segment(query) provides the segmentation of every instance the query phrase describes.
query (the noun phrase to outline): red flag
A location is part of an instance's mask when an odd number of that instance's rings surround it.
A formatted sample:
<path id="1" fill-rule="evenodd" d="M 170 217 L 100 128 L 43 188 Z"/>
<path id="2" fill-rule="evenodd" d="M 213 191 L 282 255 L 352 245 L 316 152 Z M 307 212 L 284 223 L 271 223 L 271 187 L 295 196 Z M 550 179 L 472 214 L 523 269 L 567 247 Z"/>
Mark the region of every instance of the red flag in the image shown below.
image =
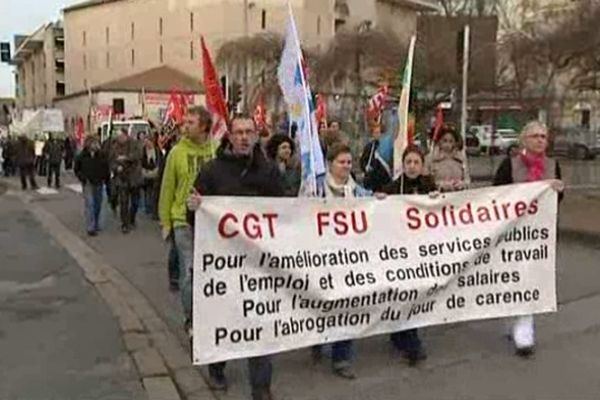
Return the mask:
<path id="1" fill-rule="evenodd" d="M 254 119 L 256 126 L 259 131 L 263 131 L 267 127 L 266 118 L 266 109 L 264 101 L 264 97 L 261 92 L 258 98 L 254 113 Z"/>
<path id="2" fill-rule="evenodd" d="M 443 110 L 440 104 L 437 108 L 436 111 L 436 119 L 434 129 L 433 138 L 433 142 L 436 143 L 439 141 L 441 132 L 444 125 L 444 117 Z"/>
<path id="3" fill-rule="evenodd" d="M 83 145 L 85 133 L 84 130 L 84 122 L 82 117 L 79 117 L 76 124 L 76 128 L 75 135 L 77 144 L 80 149 Z"/>
<path id="4" fill-rule="evenodd" d="M 186 102 L 182 94 L 172 89 L 168 104 L 167 109 L 165 116 L 165 120 L 163 121 L 163 125 L 169 124 L 167 123 L 172 120 L 177 124 L 181 124 L 183 122 L 183 118 L 187 110 Z"/>
<path id="5" fill-rule="evenodd" d="M 407 132 L 408 145 L 414 145 L 415 141 L 416 129 L 416 123 L 414 115 L 410 115 L 408 123 Z"/>
<path id="6" fill-rule="evenodd" d="M 208 111 L 213 115 L 213 126 L 211 134 L 214 140 L 220 140 L 227 132 L 228 111 L 215 67 L 213 63 L 209 52 L 207 48 L 203 37 L 201 37 L 202 56 L 203 64 L 203 79 L 206 95 L 206 102 Z"/>
<path id="7" fill-rule="evenodd" d="M 389 88 L 388 85 L 383 85 L 369 101 L 367 112 L 368 119 L 375 119 L 379 120 L 383 111 L 384 110 L 389 92 Z"/>
<path id="8" fill-rule="evenodd" d="M 318 96 L 317 94 L 316 116 L 317 122 L 320 126 L 323 121 L 327 126 L 327 107 L 325 99 L 323 95 L 319 94 Z"/>

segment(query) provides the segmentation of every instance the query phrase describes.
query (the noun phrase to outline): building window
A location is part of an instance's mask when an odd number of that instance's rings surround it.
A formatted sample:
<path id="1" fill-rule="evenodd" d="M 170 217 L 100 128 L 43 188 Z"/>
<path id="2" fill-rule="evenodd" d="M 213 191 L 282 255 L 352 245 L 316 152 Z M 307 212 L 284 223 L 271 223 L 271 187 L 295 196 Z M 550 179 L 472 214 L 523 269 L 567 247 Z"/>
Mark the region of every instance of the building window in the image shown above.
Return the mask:
<path id="1" fill-rule="evenodd" d="M 192 11 L 190 14 L 190 31 L 193 32 L 194 30 L 194 14 Z"/>
<path id="2" fill-rule="evenodd" d="M 162 63 L 164 62 L 164 55 L 162 43 L 159 48 L 159 62 Z"/>
<path id="3" fill-rule="evenodd" d="M 159 18 L 159 35 L 161 35 L 162 37 L 163 31 L 163 18 L 161 18 L 163 17 Z"/>
<path id="4" fill-rule="evenodd" d="M 317 18 L 317 35 L 320 35 L 321 33 L 321 18 L 319 15 Z"/>
<path id="5" fill-rule="evenodd" d="M 85 53 L 83 56 L 83 69 L 86 70 L 87 70 L 87 56 Z"/>
<path id="6" fill-rule="evenodd" d="M 346 24 L 346 21 L 343 19 L 336 19 L 334 23 L 334 27 L 335 33 L 339 32 Z"/>
<path id="7" fill-rule="evenodd" d="M 581 127 L 585 128 L 586 129 L 590 129 L 591 123 L 591 110 L 587 109 L 589 110 L 583 110 L 581 113 Z"/>
<path id="8" fill-rule="evenodd" d="M 108 51 L 106 54 L 106 68 L 110 68 L 110 54 Z"/>
<path id="9" fill-rule="evenodd" d="M 135 40 L 135 23 L 132 22 L 131 25 L 131 39 L 132 41 Z"/>
<path id="10" fill-rule="evenodd" d="M 132 67 L 135 66 L 135 51 L 133 48 L 131 51 L 131 65 Z"/>
<path id="11" fill-rule="evenodd" d="M 266 28 L 266 18 L 267 16 L 266 11 L 267 10 L 263 9 L 261 15 L 261 26 L 262 30 L 265 30 Z"/>
<path id="12" fill-rule="evenodd" d="M 83 31 L 82 34 L 82 42 L 83 46 L 86 46 L 87 38 L 87 36 L 86 31 Z"/>
<path id="13" fill-rule="evenodd" d="M 83 85 L 86 90 L 88 87 L 88 83 L 87 79 L 84 79 L 83 81 Z"/>
<path id="14" fill-rule="evenodd" d="M 190 59 L 193 60 L 194 60 L 194 41 L 191 41 L 190 44 Z"/>

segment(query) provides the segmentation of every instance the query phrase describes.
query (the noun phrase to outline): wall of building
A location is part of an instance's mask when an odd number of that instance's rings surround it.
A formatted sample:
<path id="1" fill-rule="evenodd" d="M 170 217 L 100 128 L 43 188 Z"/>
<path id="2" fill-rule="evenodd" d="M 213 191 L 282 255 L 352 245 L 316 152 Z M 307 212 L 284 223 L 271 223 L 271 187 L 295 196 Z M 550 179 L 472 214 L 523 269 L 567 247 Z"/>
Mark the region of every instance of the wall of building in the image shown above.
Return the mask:
<path id="1" fill-rule="evenodd" d="M 199 37 L 204 35 L 208 45 L 215 54 L 221 43 L 244 35 L 244 23 L 243 0 L 220 0 L 209 2 L 178 0 L 130 0 L 109 3 L 77 10 L 69 11 L 64 14 L 67 94 L 79 92 L 90 86 L 101 84 L 165 64 L 169 65 L 189 75 L 201 78 L 201 69 L 199 65 Z M 293 5 L 304 45 L 313 46 L 326 43 L 333 35 L 333 0 L 294 0 Z M 248 13 L 249 33 L 253 34 L 265 31 L 283 32 L 287 15 L 287 6 L 284 2 L 273 0 L 253 0 Z M 321 30 L 317 32 L 319 16 Z"/>
<path id="2" fill-rule="evenodd" d="M 52 107 L 54 98 L 57 96 L 56 85 L 57 79 L 64 78 L 61 73 L 56 71 L 56 61 L 57 55 L 62 56 L 62 51 L 59 52 L 56 47 L 55 42 L 57 36 L 62 36 L 62 30 L 51 23 L 39 30 L 31 36 L 31 40 L 38 40 L 42 42 L 41 47 L 37 48 L 23 61 L 18 64 L 16 70 L 18 78 L 17 85 L 16 101 L 18 109 L 29 108 Z"/>

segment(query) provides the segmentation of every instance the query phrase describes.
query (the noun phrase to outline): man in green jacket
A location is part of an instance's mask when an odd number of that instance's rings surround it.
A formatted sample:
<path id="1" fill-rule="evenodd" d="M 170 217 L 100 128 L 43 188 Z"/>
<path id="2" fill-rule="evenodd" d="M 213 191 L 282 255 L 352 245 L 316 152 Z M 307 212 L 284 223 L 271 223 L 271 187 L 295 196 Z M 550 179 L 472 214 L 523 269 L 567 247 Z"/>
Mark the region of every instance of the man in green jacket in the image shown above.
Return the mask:
<path id="1" fill-rule="evenodd" d="M 181 298 L 186 320 L 186 330 L 191 331 L 192 290 L 190 276 L 193 263 L 193 232 L 186 219 L 187 213 L 186 201 L 191 191 L 195 180 L 202 166 L 214 157 L 214 147 L 209 138 L 212 124 L 210 115 L 204 107 L 195 107 L 189 109 L 184 121 L 182 138 L 173 148 L 168 155 L 162 180 L 159 203 L 159 217 L 162 229 L 162 235 L 165 240 L 173 239 L 175 244 L 181 268 L 179 275 L 179 286 L 181 290 Z"/>

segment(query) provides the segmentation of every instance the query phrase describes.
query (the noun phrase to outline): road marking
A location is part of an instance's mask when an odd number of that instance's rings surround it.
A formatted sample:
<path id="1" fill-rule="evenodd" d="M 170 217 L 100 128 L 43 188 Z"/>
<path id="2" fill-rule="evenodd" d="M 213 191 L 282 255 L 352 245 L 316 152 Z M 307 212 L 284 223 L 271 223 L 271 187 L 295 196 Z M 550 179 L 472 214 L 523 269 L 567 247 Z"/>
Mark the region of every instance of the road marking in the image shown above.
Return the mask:
<path id="1" fill-rule="evenodd" d="M 42 187 L 38 189 L 37 188 L 36 192 L 41 195 L 55 195 L 59 193 L 57 190 L 47 187 Z"/>
<path id="2" fill-rule="evenodd" d="M 80 184 L 69 184 L 65 186 L 68 189 L 76 193 L 81 194 L 83 193 L 82 185 Z"/>

